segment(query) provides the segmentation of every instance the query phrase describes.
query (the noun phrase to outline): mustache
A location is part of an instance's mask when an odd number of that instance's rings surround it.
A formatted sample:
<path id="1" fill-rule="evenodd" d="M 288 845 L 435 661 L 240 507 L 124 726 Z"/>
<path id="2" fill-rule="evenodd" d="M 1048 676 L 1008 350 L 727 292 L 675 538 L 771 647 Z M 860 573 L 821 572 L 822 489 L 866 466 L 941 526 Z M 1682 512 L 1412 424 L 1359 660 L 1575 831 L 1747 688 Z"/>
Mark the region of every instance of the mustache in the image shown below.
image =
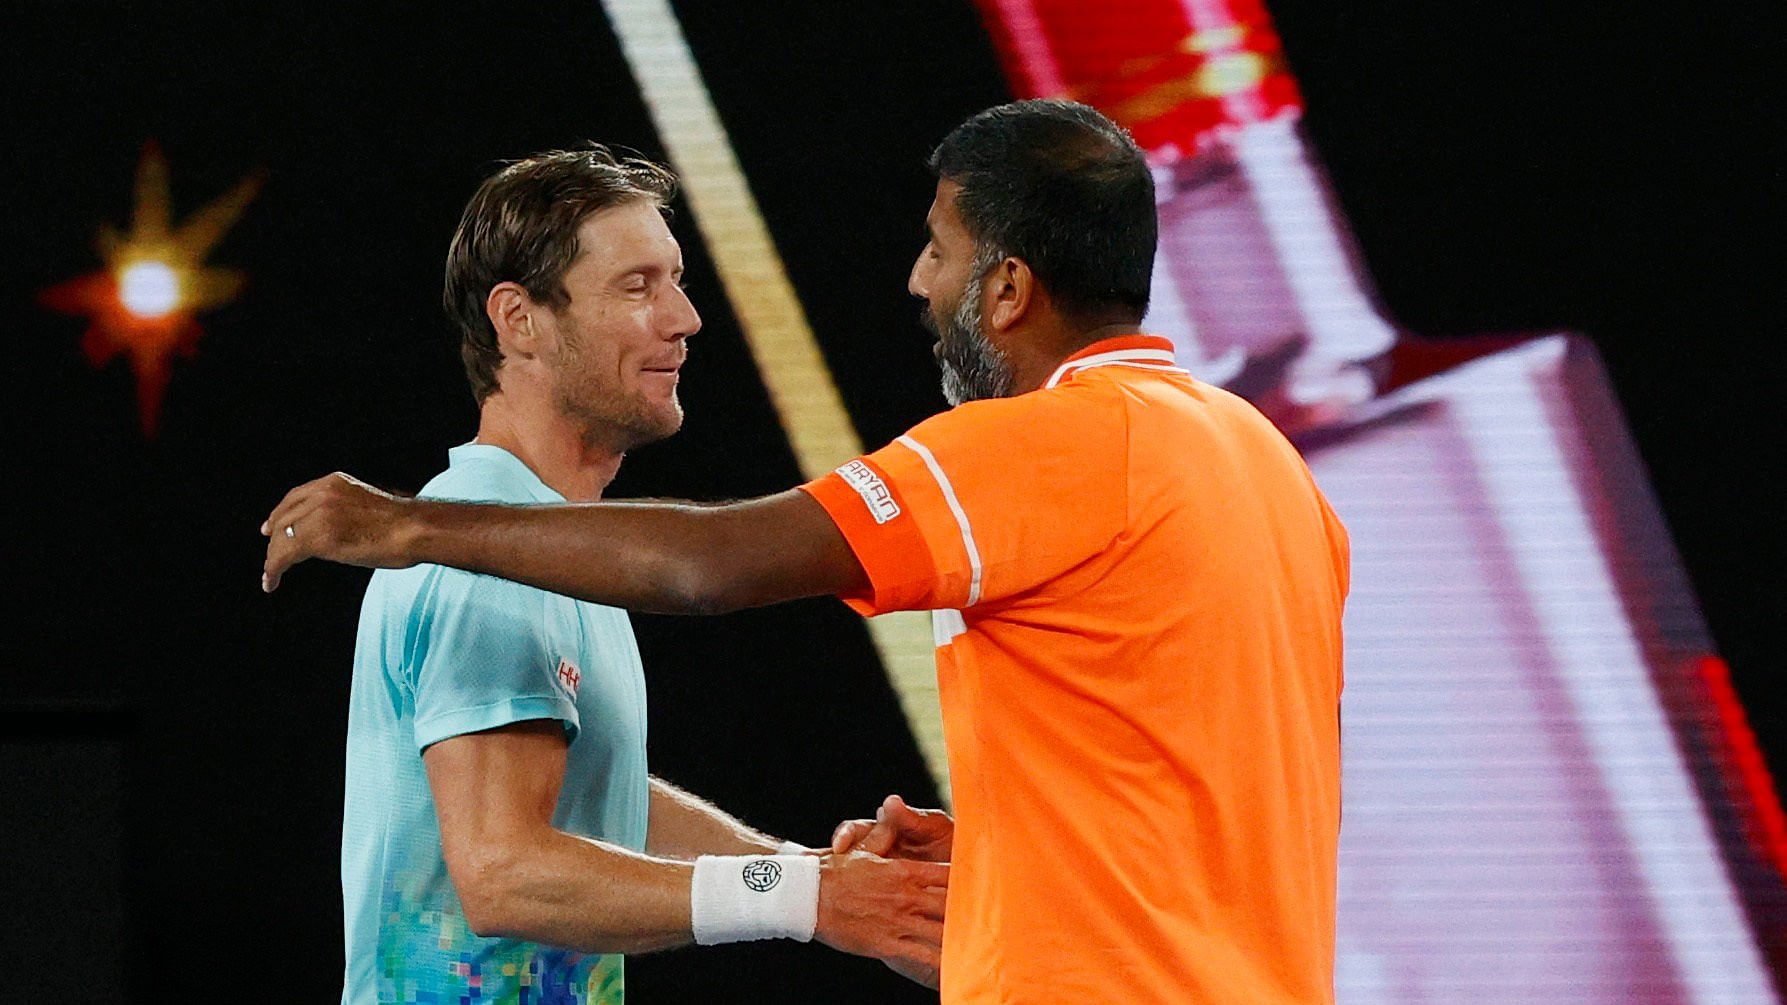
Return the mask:
<path id="1" fill-rule="evenodd" d="M 918 318 L 920 325 L 934 337 L 941 338 L 943 334 L 942 324 L 936 316 L 929 301 L 924 301 L 918 312 Z"/>

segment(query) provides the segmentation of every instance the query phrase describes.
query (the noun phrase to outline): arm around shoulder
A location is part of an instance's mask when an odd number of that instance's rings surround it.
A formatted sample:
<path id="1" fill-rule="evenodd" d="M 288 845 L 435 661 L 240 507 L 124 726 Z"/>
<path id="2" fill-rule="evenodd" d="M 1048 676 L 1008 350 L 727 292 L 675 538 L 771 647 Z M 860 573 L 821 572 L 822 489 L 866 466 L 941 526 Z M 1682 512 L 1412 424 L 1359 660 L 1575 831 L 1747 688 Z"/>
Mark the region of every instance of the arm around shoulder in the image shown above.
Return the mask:
<path id="1" fill-rule="evenodd" d="M 867 577 L 846 540 L 821 505 L 799 489 L 718 507 L 666 502 L 509 506 L 400 499 L 345 476 L 331 476 L 294 489 L 261 527 L 270 538 L 262 588 L 273 590 L 289 567 L 312 556 L 377 568 L 432 563 L 494 576 L 590 601 L 647 612 L 710 614 L 818 595 L 851 593 L 867 585 Z"/>

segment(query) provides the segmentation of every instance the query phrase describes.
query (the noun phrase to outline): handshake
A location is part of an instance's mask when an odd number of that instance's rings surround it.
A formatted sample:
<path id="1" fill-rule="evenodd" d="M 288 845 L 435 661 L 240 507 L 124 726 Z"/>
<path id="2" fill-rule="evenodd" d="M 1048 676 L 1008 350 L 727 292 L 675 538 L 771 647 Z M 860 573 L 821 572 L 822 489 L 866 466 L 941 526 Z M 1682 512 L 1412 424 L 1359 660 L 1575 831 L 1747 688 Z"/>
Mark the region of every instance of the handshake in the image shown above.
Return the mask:
<path id="1" fill-rule="evenodd" d="M 896 794 L 885 800 L 872 819 L 846 820 L 835 829 L 830 850 L 821 867 L 817 925 L 813 937 L 839 951 L 878 958 L 896 972 L 930 988 L 938 987 L 943 920 L 954 827 L 952 817 L 940 810 L 912 809 Z"/>

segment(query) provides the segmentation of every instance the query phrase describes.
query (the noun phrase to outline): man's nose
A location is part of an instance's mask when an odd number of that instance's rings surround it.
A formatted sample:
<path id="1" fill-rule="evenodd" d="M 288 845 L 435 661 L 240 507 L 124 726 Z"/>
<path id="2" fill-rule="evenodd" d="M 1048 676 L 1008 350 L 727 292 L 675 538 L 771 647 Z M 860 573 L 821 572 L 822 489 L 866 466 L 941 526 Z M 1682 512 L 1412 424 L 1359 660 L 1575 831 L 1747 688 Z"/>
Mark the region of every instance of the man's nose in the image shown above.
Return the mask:
<path id="1" fill-rule="evenodd" d="M 678 302 L 671 331 L 667 337 L 673 340 L 687 338 L 697 333 L 703 325 L 698 312 L 685 292 L 679 286 L 674 294 Z"/>

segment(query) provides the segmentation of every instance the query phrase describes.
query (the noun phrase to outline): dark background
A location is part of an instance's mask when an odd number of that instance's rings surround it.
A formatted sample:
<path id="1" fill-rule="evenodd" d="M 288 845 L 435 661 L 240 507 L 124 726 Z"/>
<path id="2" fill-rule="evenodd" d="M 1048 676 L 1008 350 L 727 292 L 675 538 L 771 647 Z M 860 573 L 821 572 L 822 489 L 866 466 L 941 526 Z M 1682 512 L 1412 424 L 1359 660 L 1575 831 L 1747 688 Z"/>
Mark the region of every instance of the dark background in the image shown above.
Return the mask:
<path id="1" fill-rule="evenodd" d="M 335 468 L 413 491 L 473 432 L 475 415 L 436 303 L 443 250 L 466 196 L 498 160 L 592 138 L 663 153 L 595 0 L 517 5 L 144 4 L 42 1 L 8 6 L 0 59 L 8 107 L 0 295 L 8 313 L 9 467 L 0 785 L 5 857 L 0 932 L 27 1000 L 332 1000 L 339 992 L 341 953 L 337 861 L 347 680 L 362 571 L 306 566 L 273 598 L 258 593 L 259 520 L 288 486 Z M 1400 323 L 1426 336 L 1563 328 L 1586 332 L 1602 351 L 1715 636 L 1776 774 L 1787 765 L 1787 716 L 1778 681 L 1783 580 L 1771 476 L 1779 476 L 1783 315 L 1777 270 L 1763 264 L 1781 220 L 1780 129 L 1768 90 L 1783 38 L 1762 4 L 1686 7 L 1529 0 L 1489 5 L 1272 3 L 1309 108 L 1305 122 L 1385 303 Z M 874 447 L 943 405 L 904 282 L 932 187 L 920 164 L 930 145 L 965 115 L 1009 97 L 975 13 L 966 2 L 719 4 L 684 1 L 676 10 L 860 433 Z M 827 600 L 703 621 L 636 617 L 649 672 L 653 769 L 780 835 L 820 843 L 838 818 L 866 813 L 888 790 L 935 798 L 859 620 Z M 176 364 L 157 440 L 143 440 L 127 367 L 92 370 L 78 352 L 83 322 L 41 308 L 38 291 L 98 267 L 91 240 L 100 223 L 126 224 L 136 158 L 153 137 L 169 159 L 177 220 L 260 166 L 269 183 L 210 261 L 250 274 L 238 302 L 206 315 L 199 354 Z M 685 377 L 686 431 L 629 459 L 611 494 L 727 498 L 782 489 L 800 478 L 685 206 L 676 225 L 704 326 Z M 925 1000 L 877 964 L 780 943 L 637 957 L 628 980 L 639 1002 Z"/>

